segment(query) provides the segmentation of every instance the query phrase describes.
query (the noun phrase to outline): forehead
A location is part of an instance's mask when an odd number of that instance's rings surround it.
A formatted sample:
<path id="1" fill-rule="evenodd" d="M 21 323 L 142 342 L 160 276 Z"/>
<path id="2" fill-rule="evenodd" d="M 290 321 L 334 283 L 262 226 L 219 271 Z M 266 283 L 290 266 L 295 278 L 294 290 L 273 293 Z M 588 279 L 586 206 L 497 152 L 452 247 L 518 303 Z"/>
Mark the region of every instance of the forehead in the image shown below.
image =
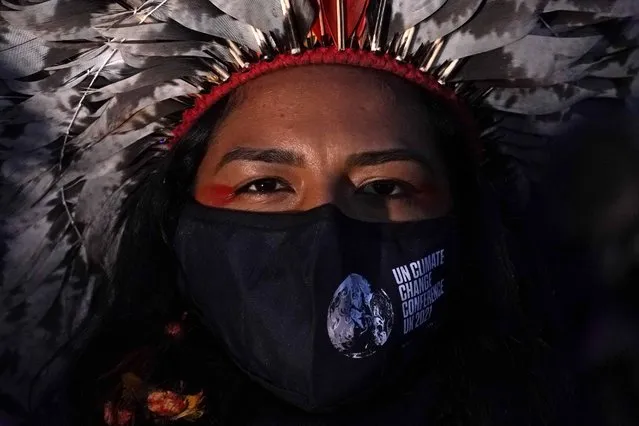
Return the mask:
<path id="1" fill-rule="evenodd" d="M 412 145 L 429 138 L 430 126 L 424 98 L 413 84 L 393 75 L 379 71 L 339 65 L 316 65 L 291 68 L 263 76 L 244 85 L 236 95 L 236 101 L 215 135 L 218 142 L 224 142 L 231 135 L 233 140 L 241 139 L 242 144 L 262 141 L 266 138 L 286 139 L 295 138 L 298 143 L 304 140 L 332 139 L 351 144 L 367 142 L 369 148 L 384 148 L 392 141 Z"/>

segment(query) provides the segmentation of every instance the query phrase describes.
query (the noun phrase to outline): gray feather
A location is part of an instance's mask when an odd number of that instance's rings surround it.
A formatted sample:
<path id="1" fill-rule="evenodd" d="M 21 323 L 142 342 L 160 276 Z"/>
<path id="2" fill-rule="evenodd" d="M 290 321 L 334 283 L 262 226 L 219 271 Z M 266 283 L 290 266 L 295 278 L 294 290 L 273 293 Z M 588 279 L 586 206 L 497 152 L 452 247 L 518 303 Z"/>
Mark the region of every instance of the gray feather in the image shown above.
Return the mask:
<path id="1" fill-rule="evenodd" d="M 0 22 L 0 65 L 0 78 L 6 79 L 24 77 L 35 73 L 46 67 L 59 62 L 71 56 L 75 53 L 75 49 L 67 48 L 57 48 L 47 45 L 44 40 L 39 39 L 31 32 L 11 27 L 3 27 L 4 23 Z"/>
<path id="2" fill-rule="evenodd" d="M 629 49 L 605 58 L 589 68 L 588 74 L 592 76 L 610 78 L 619 78 L 635 76 L 639 73 L 639 49 Z"/>
<path id="3" fill-rule="evenodd" d="M 441 60 L 461 58 L 499 48 L 523 38 L 535 27 L 539 13 L 548 0 L 487 0 L 478 12 L 471 20 L 456 31 L 449 35 L 441 56 Z"/>
<path id="4" fill-rule="evenodd" d="M 65 176 L 62 182 L 70 182 L 77 178 L 92 179 L 106 175 L 110 173 L 119 171 L 123 160 L 121 154 L 132 145 L 151 135 L 156 134 L 163 128 L 162 118 L 169 114 L 182 110 L 184 106 L 176 102 L 167 102 L 150 106 L 138 112 L 115 131 L 111 133 L 99 144 L 95 144 L 82 150 L 76 155 L 66 171 Z"/>
<path id="5" fill-rule="evenodd" d="M 543 12 L 562 11 L 591 12 L 600 15 L 615 17 L 626 17 L 639 15 L 639 3 L 635 0 L 551 0 L 548 4 Z"/>
<path id="6" fill-rule="evenodd" d="M 184 26 L 192 30 L 211 35 L 228 39 L 246 46 L 253 50 L 258 50 L 259 47 L 252 29 L 248 24 L 238 21 L 231 17 L 223 13 L 212 4 L 204 0 L 169 0 L 167 4 L 170 18 Z"/>
<path id="7" fill-rule="evenodd" d="M 116 95 L 108 101 L 98 119 L 94 122 L 81 134 L 74 139 L 74 146 L 79 147 L 83 147 L 98 142 L 119 126 L 136 112 L 153 104 L 164 100 L 197 93 L 197 89 L 193 86 L 183 81 L 178 80 L 151 87 L 151 86 L 142 87 L 127 93 Z"/>
<path id="8" fill-rule="evenodd" d="M 416 28 L 414 46 L 417 47 L 424 43 L 436 40 L 449 34 L 468 22 L 481 5 L 484 0 L 447 0 L 442 7 L 435 12 L 427 19 L 418 24 Z"/>
<path id="9" fill-rule="evenodd" d="M 585 54 L 600 40 L 602 36 L 582 37 L 574 39 L 570 38 L 550 37 L 530 35 L 501 48 L 470 57 L 454 80 L 526 80 L 535 85 L 551 85 L 579 77 L 586 67 L 582 66 L 573 73 L 568 72 L 574 62 Z M 536 58 L 533 62 L 528 59 L 532 57 Z"/>
<path id="10" fill-rule="evenodd" d="M 583 121 L 583 115 L 575 108 L 570 108 L 565 110 L 550 114 L 538 115 L 504 114 L 500 115 L 500 127 L 507 131 L 538 135 L 551 137 L 562 133 L 571 127 L 576 125 Z M 510 143 L 516 143 L 512 139 Z"/>
<path id="11" fill-rule="evenodd" d="M 2 117 L 2 121 L 11 122 L 15 124 L 26 123 L 30 122 L 36 119 L 46 120 L 55 123 L 68 123 L 70 117 L 73 113 L 81 95 L 76 90 L 70 89 L 62 89 L 54 93 L 40 93 L 30 98 L 11 110 L 5 112 Z M 79 114 L 80 119 L 88 117 L 88 111 L 82 107 Z"/>
<path id="12" fill-rule="evenodd" d="M 80 2 L 73 0 L 50 0 L 45 2 L 25 7 L 18 11 L 12 11 L 0 12 L 0 16 L 6 20 L 10 25 L 20 28 L 27 28 L 35 35 L 44 40 L 93 39 L 100 36 L 94 29 L 86 25 L 91 13 L 96 11 L 96 3 L 99 7 L 100 2 Z"/>
<path id="13" fill-rule="evenodd" d="M 189 58 L 181 58 L 176 60 L 166 61 L 162 64 L 139 72 L 129 77 L 108 85 L 96 90 L 96 93 L 91 95 L 91 101 L 101 101 L 109 98 L 116 94 L 121 93 L 131 92 L 145 86 L 156 86 L 169 80 L 173 80 L 187 76 L 203 76 L 205 73 L 197 68 L 203 68 L 201 64 Z"/>
<path id="14" fill-rule="evenodd" d="M 388 4 L 390 16 L 390 20 L 388 32 L 391 35 L 402 32 L 416 25 L 425 20 L 441 8 L 446 2 L 446 0 L 389 0 Z"/>
<path id="15" fill-rule="evenodd" d="M 8 241 L 12 248 L 7 254 L 5 260 L 9 266 L 3 269 L 3 286 L 6 291 L 10 291 L 19 285 L 22 285 L 23 295 L 32 299 L 41 297 L 48 298 L 42 291 L 37 291 L 37 283 L 45 281 L 48 275 L 59 266 L 66 252 L 74 243 L 66 238 L 68 218 L 63 207 L 56 203 L 55 207 L 47 206 L 48 210 L 39 220 L 31 222 L 30 226 L 22 228 L 20 233 Z M 56 228 L 61 231 L 54 233 L 50 232 Z M 25 286 L 25 283 L 32 283 L 33 287 Z M 10 228 L 13 223 L 9 222 L 5 226 Z M 64 222 L 54 227 L 56 221 Z M 58 198 L 57 194 L 52 196 L 53 199 Z"/>
<path id="16" fill-rule="evenodd" d="M 208 0 L 224 13 L 240 21 L 248 24 L 266 33 L 273 33 L 280 38 L 284 33 L 284 17 L 280 0 L 249 0 L 245 1 L 223 0 Z M 316 13 L 309 0 L 291 0 L 291 5 L 294 11 L 295 17 L 298 24 L 301 36 L 305 36 L 312 24 Z"/>
<path id="17" fill-rule="evenodd" d="M 211 51 L 217 58 L 227 62 L 232 60 L 227 47 L 221 45 L 215 42 L 191 41 L 176 41 L 174 42 L 159 42 L 151 44 L 145 43 L 109 43 L 110 46 L 129 55 L 145 56 L 176 57 L 183 57 L 188 56 L 210 58 L 210 54 L 205 51 Z"/>
<path id="18" fill-rule="evenodd" d="M 110 39 L 121 40 L 125 39 L 128 41 L 165 41 L 174 41 L 197 40 L 198 35 L 175 23 L 171 22 L 165 23 L 145 23 L 141 25 L 136 24 L 128 26 L 122 26 L 106 28 L 95 28 L 103 36 Z"/>
<path id="19" fill-rule="evenodd" d="M 498 88 L 493 91 L 486 100 L 486 104 L 498 110 L 508 112 L 521 114 L 538 115 L 555 113 L 564 110 L 580 101 L 597 95 L 596 92 L 569 84 L 559 84 L 555 86 L 527 88 Z"/>
<path id="20" fill-rule="evenodd" d="M 558 12 L 545 13 L 540 16 L 540 18 L 551 34 L 557 35 L 566 32 L 573 31 L 582 27 L 594 25 L 614 19 L 609 16 L 604 16 L 593 13 L 587 12 L 558 11 Z"/>
<path id="21" fill-rule="evenodd" d="M 31 81 L 23 81 L 11 80 L 7 81 L 7 85 L 14 91 L 19 93 L 35 95 L 35 94 L 53 92 L 57 90 L 74 88 L 90 76 L 90 71 L 99 67 L 111 54 L 106 46 L 104 46 L 90 52 L 85 56 L 80 59 L 64 65 L 69 65 L 53 72 L 49 76 L 39 80 Z"/>

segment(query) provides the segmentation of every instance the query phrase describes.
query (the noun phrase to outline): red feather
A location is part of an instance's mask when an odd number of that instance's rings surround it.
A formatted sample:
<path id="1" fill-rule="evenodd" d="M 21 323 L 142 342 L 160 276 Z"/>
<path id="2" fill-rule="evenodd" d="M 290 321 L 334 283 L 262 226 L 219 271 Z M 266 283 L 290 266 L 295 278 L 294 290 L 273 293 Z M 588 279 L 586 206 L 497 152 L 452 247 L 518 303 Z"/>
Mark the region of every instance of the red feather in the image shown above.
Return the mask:
<path id="1" fill-rule="evenodd" d="M 316 37 L 321 39 L 323 35 L 327 35 L 335 42 L 337 42 L 337 3 L 339 0 L 316 0 L 316 6 L 319 12 L 311 30 Z M 362 36 L 366 28 L 366 12 L 369 0 L 341 0 L 344 4 L 345 24 L 345 30 L 346 40 L 350 39 L 355 33 L 358 38 Z"/>

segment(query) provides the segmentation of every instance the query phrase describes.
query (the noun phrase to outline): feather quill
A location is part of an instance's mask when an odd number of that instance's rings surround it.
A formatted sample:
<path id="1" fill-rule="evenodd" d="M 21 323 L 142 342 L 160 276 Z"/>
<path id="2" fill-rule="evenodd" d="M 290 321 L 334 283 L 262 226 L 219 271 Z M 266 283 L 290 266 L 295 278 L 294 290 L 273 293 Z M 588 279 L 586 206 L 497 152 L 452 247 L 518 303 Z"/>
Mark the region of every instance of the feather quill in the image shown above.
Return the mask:
<path id="1" fill-rule="evenodd" d="M 354 35 L 361 38 L 365 29 L 366 13 L 369 1 L 367 0 L 357 0 L 353 1 L 344 1 L 344 13 L 345 17 L 344 21 L 345 27 L 344 32 L 346 41 Z M 335 0 L 318 0 L 317 8 L 322 11 L 318 15 L 317 19 L 312 28 L 314 35 L 320 39 L 326 34 L 331 36 L 333 40 L 337 40 L 338 35 L 337 22 L 337 14 L 338 16 L 337 4 Z"/>

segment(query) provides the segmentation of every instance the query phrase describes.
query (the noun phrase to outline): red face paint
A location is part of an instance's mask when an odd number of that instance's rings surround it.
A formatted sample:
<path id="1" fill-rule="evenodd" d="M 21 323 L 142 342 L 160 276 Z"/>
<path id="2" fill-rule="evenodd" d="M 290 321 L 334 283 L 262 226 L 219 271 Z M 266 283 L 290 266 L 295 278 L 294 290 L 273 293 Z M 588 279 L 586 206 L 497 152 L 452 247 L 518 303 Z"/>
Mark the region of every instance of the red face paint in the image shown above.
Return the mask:
<path id="1" fill-rule="evenodd" d="M 229 203 L 234 199 L 235 195 L 234 189 L 232 187 L 224 185 L 207 185 L 196 192 L 196 199 L 201 203 L 211 207 L 221 207 Z"/>

